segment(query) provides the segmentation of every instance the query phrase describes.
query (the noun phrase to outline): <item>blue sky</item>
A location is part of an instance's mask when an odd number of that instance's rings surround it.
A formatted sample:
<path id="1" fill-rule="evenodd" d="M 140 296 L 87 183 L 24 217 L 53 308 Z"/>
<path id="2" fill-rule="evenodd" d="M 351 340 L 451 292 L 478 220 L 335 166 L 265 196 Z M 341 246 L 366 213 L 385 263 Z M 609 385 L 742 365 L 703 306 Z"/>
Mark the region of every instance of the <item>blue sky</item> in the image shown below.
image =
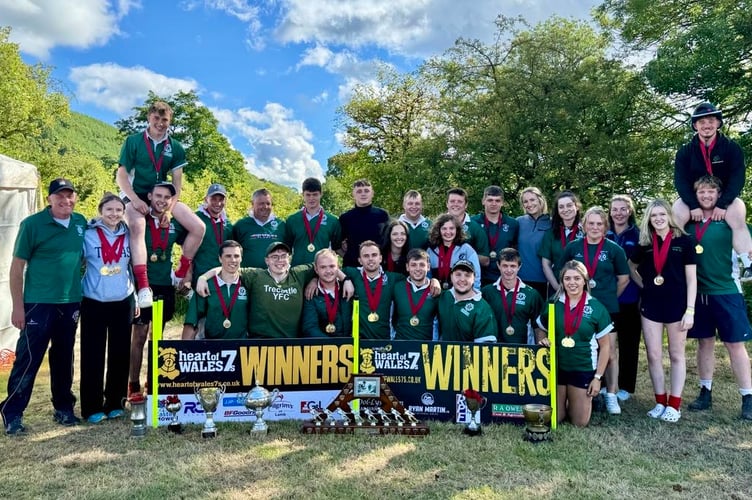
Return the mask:
<path id="1" fill-rule="evenodd" d="M 327 159 L 342 149 L 337 139 L 336 108 L 346 102 L 353 85 L 372 83 L 379 64 L 388 64 L 400 71 L 412 71 L 426 58 L 442 54 L 459 36 L 491 42 L 496 15 L 523 16 L 532 24 L 553 15 L 586 19 L 596 0 L 183 0 L 0 0 L 0 25 L 11 25 L 11 40 L 19 44 L 26 62 L 41 62 L 53 68 L 53 76 L 69 96 L 72 109 L 110 123 L 131 113 L 131 107 L 142 104 L 149 90 L 167 96 L 179 90 L 194 90 L 220 121 L 220 130 L 245 157 L 248 169 L 255 174 L 296 188 L 308 176 L 324 177 Z"/>

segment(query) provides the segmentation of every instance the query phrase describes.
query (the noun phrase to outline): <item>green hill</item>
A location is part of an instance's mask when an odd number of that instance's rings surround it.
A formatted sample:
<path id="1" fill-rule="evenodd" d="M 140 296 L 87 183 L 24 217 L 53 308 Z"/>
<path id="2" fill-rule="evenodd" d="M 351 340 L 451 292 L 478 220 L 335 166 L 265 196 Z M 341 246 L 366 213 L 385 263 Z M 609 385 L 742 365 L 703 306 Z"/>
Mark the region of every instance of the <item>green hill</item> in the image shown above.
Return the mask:
<path id="1" fill-rule="evenodd" d="M 105 165 L 116 164 L 122 142 L 122 137 L 114 126 L 86 115 L 71 111 L 70 116 L 59 120 L 48 132 L 50 139 L 55 143 L 60 145 L 60 153 L 75 152 L 82 153 L 102 160 Z"/>

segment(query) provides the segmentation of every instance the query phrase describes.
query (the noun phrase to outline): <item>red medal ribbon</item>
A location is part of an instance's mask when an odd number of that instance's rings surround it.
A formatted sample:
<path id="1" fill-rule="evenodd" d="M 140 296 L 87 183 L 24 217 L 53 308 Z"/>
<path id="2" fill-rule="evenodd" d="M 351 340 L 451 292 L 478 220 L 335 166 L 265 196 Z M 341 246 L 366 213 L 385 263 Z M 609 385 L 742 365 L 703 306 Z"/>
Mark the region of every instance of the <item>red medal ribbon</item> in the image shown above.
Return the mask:
<path id="1" fill-rule="evenodd" d="M 653 261 L 656 272 L 657 275 L 661 275 L 664 266 L 666 262 L 673 234 L 674 233 L 670 230 L 667 235 L 661 246 L 657 233 L 653 233 Z"/>
<path id="2" fill-rule="evenodd" d="M 210 216 L 210 220 L 212 225 L 213 232 L 218 245 L 221 246 L 224 240 L 224 220 L 220 217 L 218 218 L 218 222 L 215 222 L 214 218 Z"/>
<path id="3" fill-rule="evenodd" d="M 412 286 L 410 282 L 406 281 L 406 289 L 410 308 L 413 316 L 417 316 L 418 312 L 424 304 L 430 291 L 430 286 L 426 286 L 422 293 L 417 305 L 415 305 L 413 301 L 412 290 Z"/>
<path id="4" fill-rule="evenodd" d="M 166 147 L 170 144 L 170 140 L 168 136 L 165 140 L 165 143 L 158 159 L 159 160 L 155 159 L 153 148 L 147 132 L 145 130 L 144 135 L 144 142 L 148 153 L 152 163 L 159 177 Z"/>
<path id="5" fill-rule="evenodd" d="M 586 300 L 586 293 L 583 293 L 575 307 L 574 313 L 572 311 L 569 296 L 565 294 L 564 315 L 564 328 L 566 336 L 572 336 L 578 329 L 582 321 L 584 308 Z"/>
<path id="6" fill-rule="evenodd" d="M 702 238 L 707 230 L 712 219 L 713 218 L 709 218 L 705 220 L 702 224 L 695 224 L 695 233 L 698 243 L 700 243 Z"/>
<path id="7" fill-rule="evenodd" d="M 395 270 L 395 263 L 392 256 L 391 252 L 387 252 L 387 261 L 386 263 L 387 271 L 394 272 Z"/>
<path id="8" fill-rule="evenodd" d="M 517 278 L 513 292 L 513 296 L 510 306 L 507 301 L 507 297 L 506 288 L 500 280 L 500 286 L 499 288 L 503 306 L 507 319 L 509 326 L 511 326 L 513 316 L 515 312 L 516 304 L 516 299 L 519 288 L 520 280 Z"/>
<path id="9" fill-rule="evenodd" d="M 704 141 L 700 140 L 700 149 L 705 163 L 706 169 L 709 175 L 713 175 L 711 158 L 712 150 L 716 143 L 717 136 L 712 140 L 710 145 L 706 147 Z"/>
<path id="10" fill-rule="evenodd" d="M 560 229 L 560 233 L 561 249 L 565 248 L 566 244 L 569 242 L 574 241 L 577 233 L 575 229 L 576 226 L 573 225 L 570 232 L 567 237 L 565 229 L 563 226 Z"/>
<path id="11" fill-rule="evenodd" d="M 490 231 L 491 223 L 484 213 L 485 224 L 486 226 L 486 231 L 487 237 L 489 241 L 490 250 L 495 252 L 497 242 L 498 242 L 500 236 L 502 216 L 500 213 L 499 220 L 495 236 L 492 239 Z"/>
<path id="12" fill-rule="evenodd" d="M 314 229 L 311 229 L 310 221 L 308 220 L 306 207 L 303 207 L 302 212 L 303 220 L 310 244 L 313 244 L 316 236 L 322 223 L 324 216 L 324 211 L 321 207 L 318 216 L 318 220 Z"/>
<path id="13" fill-rule="evenodd" d="M 371 312 L 375 312 L 378 308 L 382 291 L 383 285 L 383 276 L 380 275 L 377 279 L 376 289 L 375 291 L 371 291 L 370 282 L 364 270 L 362 274 L 365 289 L 367 298 L 368 305 Z"/>
<path id="14" fill-rule="evenodd" d="M 224 317 L 229 320 L 232 309 L 237 299 L 241 287 L 241 283 L 239 281 L 236 285 L 235 291 L 232 294 L 229 306 L 226 303 L 219 284 L 217 275 L 215 275 L 213 281 L 219 300 L 223 313 Z"/>
<path id="15" fill-rule="evenodd" d="M 101 255 L 104 265 L 118 263 L 123 253 L 125 236 L 124 234 L 117 236 L 112 244 L 110 244 L 104 232 L 101 228 L 96 228 L 101 245 Z"/>
<path id="16" fill-rule="evenodd" d="M 161 250 L 163 254 L 166 253 L 169 237 L 168 233 L 169 231 L 169 227 L 163 229 L 159 224 L 159 219 L 154 219 L 152 216 L 152 221 L 148 224 L 150 231 L 152 241 L 151 245 L 152 251 Z"/>
<path id="17" fill-rule="evenodd" d="M 590 261 L 589 257 L 588 242 L 586 238 L 583 239 L 584 247 L 584 263 L 585 265 L 591 280 L 595 280 L 595 274 L 598 264 L 598 258 L 605 242 L 605 238 L 602 238 L 598 245 L 592 261 Z"/>
<path id="18" fill-rule="evenodd" d="M 330 297 L 328 292 L 324 291 L 323 295 L 324 295 L 326 311 L 329 324 L 334 324 L 338 309 L 340 296 L 339 287 L 335 284 L 334 291 L 334 299 L 330 301 Z"/>
<path id="19" fill-rule="evenodd" d="M 446 248 L 442 243 L 438 249 L 438 277 L 440 281 L 445 282 L 449 281 L 451 265 L 451 259 L 455 245 L 453 244 Z"/>

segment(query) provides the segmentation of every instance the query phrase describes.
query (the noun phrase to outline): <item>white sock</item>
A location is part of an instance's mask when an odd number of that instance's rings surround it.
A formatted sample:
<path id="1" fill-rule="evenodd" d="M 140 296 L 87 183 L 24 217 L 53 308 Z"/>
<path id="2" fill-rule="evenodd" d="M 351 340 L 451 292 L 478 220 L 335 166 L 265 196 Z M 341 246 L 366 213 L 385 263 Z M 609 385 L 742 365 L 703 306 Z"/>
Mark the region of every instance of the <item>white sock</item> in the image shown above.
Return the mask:
<path id="1" fill-rule="evenodd" d="M 700 379 L 700 387 L 704 387 L 708 389 L 708 390 L 712 390 L 712 379 L 704 380 L 705 379 Z"/>
<path id="2" fill-rule="evenodd" d="M 752 265 L 752 261 L 750 259 L 749 255 L 745 253 L 744 253 L 740 255 L 740 257 L 744 267 L 747 268 L 751 266 Z"/>
<path id="3" fill-rule="evenodd" d="M 752 395 L 752 388 L 748 388 L 746 389 L 739 389 L 739 393 L 743 396 L 750 395 Z"/>

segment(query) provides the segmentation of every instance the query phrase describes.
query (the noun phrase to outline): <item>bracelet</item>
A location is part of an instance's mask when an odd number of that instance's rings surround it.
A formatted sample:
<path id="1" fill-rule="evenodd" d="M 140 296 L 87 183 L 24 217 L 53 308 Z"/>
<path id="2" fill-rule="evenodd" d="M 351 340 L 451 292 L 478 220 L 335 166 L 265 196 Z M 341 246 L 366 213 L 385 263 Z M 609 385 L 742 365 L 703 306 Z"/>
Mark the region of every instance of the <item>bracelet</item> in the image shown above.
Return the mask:
<path id="1" fill-rule="evenodd" d="M 685 315 L 694 316 L 695 313 L 693 309 L 691 311 L 689 308 L 685 311 Z"/>
<path id="2" fill-rule="evenodd" d="M 688 306 L 687 305 L 686 310 L 695 312 L 695 307 L 693 306 Z"/>

